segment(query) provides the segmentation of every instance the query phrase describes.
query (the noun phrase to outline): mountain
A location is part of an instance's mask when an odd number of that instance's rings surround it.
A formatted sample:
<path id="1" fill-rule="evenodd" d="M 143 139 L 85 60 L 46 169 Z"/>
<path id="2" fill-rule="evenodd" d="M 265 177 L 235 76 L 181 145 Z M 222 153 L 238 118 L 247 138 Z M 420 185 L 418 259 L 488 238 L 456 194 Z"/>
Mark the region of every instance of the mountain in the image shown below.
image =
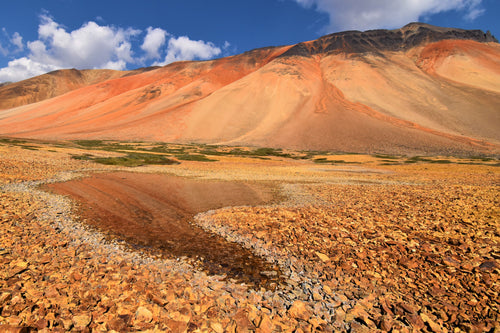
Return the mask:
<path id="1" fill-rule="evenodd" d="M 453 154 L 500 153 L 500 45 L 494 37 L 479 30 L 466 30 L 436 27 L 419 23 L 412 23 L 402 28 L 394 30 L 350 31 L 328 35 L 315 40 L 288 46 L 262 48 L 229 57 L 208 61 L 177 62 L 160 68 L 145 69 L 135 72 L 91 71 L 87 74 L 93 79 L 79 79 L 85 71 L 60 71 L 65 74 L 53 80 L 45 78 L 55 73 L 0 87 L 0 134 L 7 136 L 52 139 L 107 139 L 179 142 L 194 142 L 372 153 L 377 152 L 415 154 Z"/>
<path id="2" fill-rule="evenodd" d="M 62 70 L 58 70 L 39 76 L 15 83 L 8 83 L 0 84 L 0 110 L 38 102 L 47 99 L 58 96 L 70 91 L 83 87 L 111 79 L 140 73 L 154 68 L 146 68 L 132 71 L 100 70 L 78 70 L 74 69 Z"/>

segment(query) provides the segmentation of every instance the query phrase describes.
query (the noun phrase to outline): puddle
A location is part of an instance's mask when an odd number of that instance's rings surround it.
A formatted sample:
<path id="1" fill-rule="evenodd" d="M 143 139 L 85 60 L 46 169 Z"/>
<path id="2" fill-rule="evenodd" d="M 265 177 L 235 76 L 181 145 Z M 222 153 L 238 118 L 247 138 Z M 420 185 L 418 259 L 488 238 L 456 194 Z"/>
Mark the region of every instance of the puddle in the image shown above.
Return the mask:
<path id="1" fill-rule="evenodd" d="M 56 193 L 71 196 L 80 203 L 78 214 L 85 223 L 107 233 L 112 237 L 124 240 L 133 247 L 170 258 L 186 256 L 195 260 L 195 265 L 211 274 L 225 274 L 230 278 L 258 287 L 273 289 L 277 282 L 277 277 L 261 274 L 261 272 L 276 272 L 280 275 L 279 269 L 235 243 L 229 242 L 217 235 L 206 232 L 200 228 L 189 223 L 196 213 L 228 206 L 255 205 L 267 203 L 273 200 L 272 189 L 260 184 L 237 182 L 197 180 L 161 174 L 150 174 L 120 172 L 116 173 L 96 174 L 90 177 L 61 183 L 50 184 L 45 187 Z"/>

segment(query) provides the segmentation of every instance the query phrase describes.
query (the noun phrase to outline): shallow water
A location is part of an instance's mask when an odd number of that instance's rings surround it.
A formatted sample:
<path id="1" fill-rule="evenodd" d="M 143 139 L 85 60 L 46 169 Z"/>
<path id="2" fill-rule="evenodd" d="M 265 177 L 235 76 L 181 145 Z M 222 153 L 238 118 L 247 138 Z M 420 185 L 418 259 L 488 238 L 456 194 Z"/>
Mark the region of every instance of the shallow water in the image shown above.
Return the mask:
<path id="1" fill-rule="evenodd" d="M 217 235 L 206 232 L 200 228 L 189 223 L 196 213 L 228 206 L 251 205 L 259 205 L 273 200 L 272 189 L 263 185 L 240 182 L 214 181 L 197 180 L 161 174 L 151 174 L 118 172 L 116 173 L 95 174 L 91 177 L 46 185 L 50 190 L 60 194 L 69 195 L 79 202 L 79 215 L 84 222 L 108 234 L 112 237 L 124 240 L 133 247 L 170 258 L 186 256 L 195 259 L 195 264 L 210 274 L 225 274 L 231 278 L 259 287 L 273 288 L 278 280 L 260 274 L 264 271 L 275 271 L 279 274 L 279 269 L 235 243 L 229 242 Z"/>

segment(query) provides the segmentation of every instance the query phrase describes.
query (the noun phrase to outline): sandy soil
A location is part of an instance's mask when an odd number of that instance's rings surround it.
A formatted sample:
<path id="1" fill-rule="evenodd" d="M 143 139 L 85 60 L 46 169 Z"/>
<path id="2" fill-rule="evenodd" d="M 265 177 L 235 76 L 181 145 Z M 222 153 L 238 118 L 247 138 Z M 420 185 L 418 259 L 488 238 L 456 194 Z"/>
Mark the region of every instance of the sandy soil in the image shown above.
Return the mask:
<path id="1" fill-rule="evenodd" d="M 170 259 L 149 255 L 80 223 L 77 208 L 69 199 L 39 190 L 38 184 L 65 181 L 97 172 L 124 171 L 120 168 L 70 159 L 70 149 L 49 147 L 30 150 L 3 144 L 0 148 L 0 228 L 0 261 L 3 268 L 0 274 L 0 329 L 17 332 L 27 328 L 42 331 L 202 331 L 312 332 L 317 331 L 469 332 L 498 330 L 500 319 L 498 287 L 500 251 L 498 189 L 500 177 L 497 165 L 462 165 L 452 159 L 446 164 L 423 162 L 399 165 L 383 165 L 370 156 L 356 158 L 362 165 L 318 165 L 310 161 L 275 158 L 268 160 L 237 157 L 220 157 L 218 163 L 184 162 L 178 165 L 134 167 L 134 172 L 152 172 L 207 179 L 275 182 L 287 200 L 280 204 L 222 208 L 195 215 L 193 221 L 204 229 L 241 245 L 267 261 L 280 267 L 284 281 L 275 290 L 255 289 L 222 276 L 208 275 L 187 259 Z"/>

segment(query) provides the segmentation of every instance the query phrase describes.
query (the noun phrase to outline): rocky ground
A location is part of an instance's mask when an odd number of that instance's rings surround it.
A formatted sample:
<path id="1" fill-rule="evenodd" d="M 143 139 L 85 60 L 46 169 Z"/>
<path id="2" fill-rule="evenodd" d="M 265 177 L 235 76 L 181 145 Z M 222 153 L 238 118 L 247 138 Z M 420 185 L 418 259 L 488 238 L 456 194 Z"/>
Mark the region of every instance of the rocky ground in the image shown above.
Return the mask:
<path id="1" fill-rule="evenodd" d="M 106 240 L 105 236 L 79 223 L 72 202 L 67 198 L 44 192 L 37 188 L 40 183 L 67 180 L 87 173 L 121 169 L 70 158 L 71 150 L 59 148 L 29 150 L 9 144 L 0 145 L 0 331 L 137 331 L 278 332 L 343 331 L 362 332 L 383 331 L 478 332 L 499 330 L 500 217 L 498 165 L 437 164 L 424 162 L 408 165 L 385 165 L 373 163 L 371 157 L 352 157 L 361 161 L 358 165 L 320 165 L 307 161 L 276 158 L 268 160 L 234 157 L 218 158 L 218 162 L 183 162 L 178 165 L 126 168 L 138 172 L 161 172 L 190 177 L 262 181 L 279 186 L 283 203 L 256 207 L 230 207 L 198 214 L 193 222 L 232 241 L 238 242 L 269 261 L 280 265 L 284 281 L 274 290 L 254 290 L 243 284 L 196 270 L 189 259 L 165 260 L 132 251 L 127 244 Z"/>

